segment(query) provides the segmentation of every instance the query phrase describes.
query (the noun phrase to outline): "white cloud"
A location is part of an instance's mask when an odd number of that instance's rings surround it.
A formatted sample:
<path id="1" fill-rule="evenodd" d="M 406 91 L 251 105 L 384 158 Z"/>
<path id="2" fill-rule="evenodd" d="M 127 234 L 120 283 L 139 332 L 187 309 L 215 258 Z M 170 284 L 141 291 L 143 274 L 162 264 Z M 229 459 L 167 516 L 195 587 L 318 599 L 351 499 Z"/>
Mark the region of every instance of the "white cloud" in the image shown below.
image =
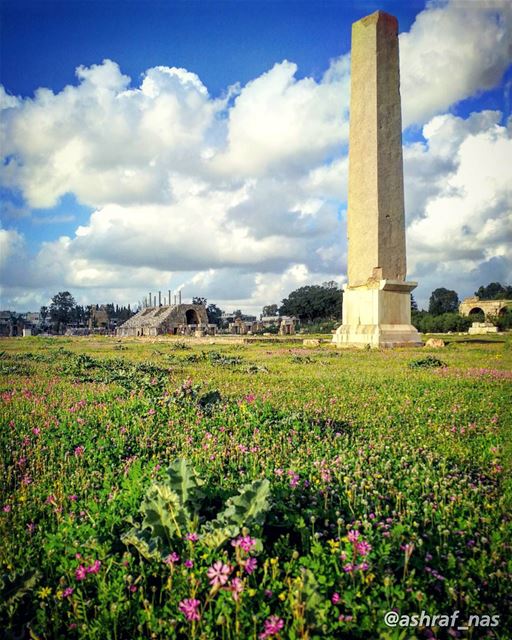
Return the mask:
<path id="1" fill-rule="evenodd" d="M 428 173 L 432 167 L 431 180 L 421 185 L 413 182 L 414 200 L 420 203 L 407 231 L 410 272 L 420 280 L 424 298 L 432 288 L 451 282 L 453 289 L 460 283 L 460 294 L 466 295 L 470 286 L 476 288 L 474 279 L 479 272 L 485 272 L 484 263 L 499 265 L 499 274 L 507 281 L 512 280 L 512 168 L 510 162 L 512 155 L 512 138 L 507 128 L 498 124 L 500 113 L 485 112 L 465 120 L 449 115 L 436 118 L 423 128 L 426 141 L 419 152 L 417 144 L 413 147 L 412 162 L 416 163 L 420 154 Z M 405 166 L 410 170 L 408 152 L 405 153 Z M 473 284 L 468 284 L 468 273 Z M 435 166 L 443 168 L 436 172 Z"/>
<path id="2" fill-rule="evenodd" d="M 77 69 L 77 84 L 57 93 L 39 88 L 31 100 L 10 96 L 0 86 L 0 131 L 4 162 L 0 166 L 0 184 L 21 192 L 30 208 L 50 208 L 66 193 L 73 193 L 79 203 L 89 205 L 94 213 L 70 236 L 43 243 L 35 256 L 29 256 L 20 233 L 4 230 L 1 241 L 11 257 L 4 258 L 4 281 L 13 300 L 27 300 L 28 290 L 40 290 L 39 300 L 63 287 L 78 292 L 77 296 L 137 301 L 147 289 L 184 287 L 186 293 L 205 296 L 228 307 L 242 306 L 255 311 L 258 305 L 280 301 L 293 287 L 343 277 L 346 266 L 345 218 L 348 168 L 349 55 L 333 60 L 322 78 L 299 78 L 296 65 L 284 60 L 244 86 L 231 86 L 222 98 L 213 99 L 197 74 L 181 68 L 160 66 L 147 70 L 136 87 L 113 61 Z M 417 299 L 426 299 L 434 286 L 469 287 L 470 279 L 491 272 L 510 275 L 511 258 L 506 240 L 510 231 L 510 133 L 500 124 L 501 112 L 485 111 L 463 119 L 444 113 L 455 102 L 497 83 L 510 60 L 510 9 L 505 3 L 479 3 L 475 10 L 453 2 L 429 4 L 418 16 L 409 34 L 401 34 L 402 93 L 405 124 L 423 124 L 424 141 L 405 146 L 404 157 L 410 274 L 420 280 Z M 33 214 L 34 221 L 68 221 L 73 212 Z M 25 207 L 7 203 L 2 213 L 11 221 L 28 212 Z"/>
<path id="3" fill-rule="evenodd" d="M 456 0 L 451 2 L 430 2 L 425 10 L 419 13 L 409 32 L 400 34 L 401 85 L 403 120 L 405 126 L 424 123 L 434 115 L 441 113 L 455 103 L 480 91 L 493 88 L 499 81 L 512 60 L 512 6 L 508 0 L 482 0 L 471 2 Z"/>

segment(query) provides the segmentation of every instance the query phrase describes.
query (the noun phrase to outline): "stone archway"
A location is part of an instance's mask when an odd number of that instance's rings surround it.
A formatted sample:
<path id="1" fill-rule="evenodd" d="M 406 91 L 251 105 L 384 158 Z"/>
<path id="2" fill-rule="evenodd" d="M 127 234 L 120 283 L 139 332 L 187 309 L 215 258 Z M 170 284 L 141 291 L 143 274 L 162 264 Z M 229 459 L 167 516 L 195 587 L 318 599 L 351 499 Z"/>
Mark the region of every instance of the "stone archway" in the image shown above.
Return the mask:
<path id="1" fill-rule="evenodd" d="M 468 315 L 485 315 L 483 309 L 479 307 L 474 307 L 469 311 Z"/>
<path id="2" fill-rule="evenodd" d="M 188 309 L 186 312 L 186 321 L 187 325 L 196 325 L 200 324 L 200 321 L 197 312 L 193 309 Z"/>

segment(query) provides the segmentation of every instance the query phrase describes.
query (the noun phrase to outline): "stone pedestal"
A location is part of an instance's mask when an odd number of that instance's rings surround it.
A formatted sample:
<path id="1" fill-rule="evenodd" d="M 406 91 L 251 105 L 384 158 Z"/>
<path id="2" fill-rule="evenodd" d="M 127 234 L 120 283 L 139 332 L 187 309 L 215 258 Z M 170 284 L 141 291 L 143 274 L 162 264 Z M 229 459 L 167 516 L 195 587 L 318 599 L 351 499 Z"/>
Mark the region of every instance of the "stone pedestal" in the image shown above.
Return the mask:
<path id="1" fill-rule="evenodd" d="M 395 280 L 375 280 L 359 286 L 354 287 L 346 286 L 344 291 L 343 306 L 343 323 L 337 330 L 332 340 L 339 347 L 362 347 L 369 346 L 375 348 L 402 346 L 419 346 L 423 343 L 418 332 L 411 324 L 410 293 L 416 286 L 416 282 L 407 282 Z"/>
<path id="2" fill-rule="evenodd" d="M 469 328 L 468 333 L 471 335 L 476 335 L 492 333 L 498 333 L 498 327 L 489 322 L 473 322 L 471 327 Z"/>

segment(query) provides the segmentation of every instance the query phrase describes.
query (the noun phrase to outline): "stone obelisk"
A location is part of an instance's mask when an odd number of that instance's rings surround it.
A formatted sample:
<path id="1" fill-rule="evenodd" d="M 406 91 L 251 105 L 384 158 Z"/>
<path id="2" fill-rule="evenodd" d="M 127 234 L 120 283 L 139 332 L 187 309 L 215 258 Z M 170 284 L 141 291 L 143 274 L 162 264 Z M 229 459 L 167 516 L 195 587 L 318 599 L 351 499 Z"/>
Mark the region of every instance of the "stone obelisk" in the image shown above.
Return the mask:
<path id="1" fill-rule="evenodd" d="M 406 260 L 400 91 L 399 85 L 398 23 L 396 18 L 380 10 L 352 24 L 348 216 L 348 282 L 344 289 L 343 308 L 343 322 L 332 339 L 339 346 L 382 347 L 421 344 L 421 337 L 411 324 L 410 293 L 417 284 L 413 282 L 406 282 Z"/>

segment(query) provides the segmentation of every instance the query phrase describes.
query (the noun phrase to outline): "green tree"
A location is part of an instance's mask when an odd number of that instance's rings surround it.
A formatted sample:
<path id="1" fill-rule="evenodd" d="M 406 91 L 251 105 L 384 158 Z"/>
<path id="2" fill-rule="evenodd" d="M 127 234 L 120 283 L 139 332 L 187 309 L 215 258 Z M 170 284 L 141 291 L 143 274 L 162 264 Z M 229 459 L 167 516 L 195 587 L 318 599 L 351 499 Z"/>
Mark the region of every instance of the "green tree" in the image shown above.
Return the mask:
<path id="1" fill-rule="evenodd" d="M 198 305 L 202 305 L 206 307 L 207 303 L 207 299 L 203 297 L 193 297 L 192 300 L 192 304 Z"/>
<path id="2" fill-rule="evenodd" d="M 276 304 L 272 304 L 263 307 L 262 314 L 263 317 L 271 317 L 278 316 L 278 305 Z"/>
<path id="3" fill-rule="evenodd" d="M 440 315 L 444 313 L 457 312 L 459 304 L 459 299 L 457 293 L 454 291 L 442 287 L 433 291 L 430 297 L 428 312 L 433 315 Z"/>
<path id="4" fill-rule="evenodd" d="M 222 315 L 222 311 L 217 305 L 210 303 L 206 309 L 209 323 L 214 324 L 220 325 Z"/>
<path id="5" fill-rule="evenodd" d="M 509 299 L 512 299 L 512 286 L 508 285 L 503 286 L 500 282 L 494 282 L 484 286 L 480 286 L 475 293 L 481 300 Z"/>
<path id="6" fill-rule="evenodd" d="M 288 297 L 283 300 L 279 311 L 281 315 L 289 315 L 298 317 L 301 321 L 311 322 L 318 320 L 330 319 L 332 320 L 341 318 L 342 310 L 342 291 L 338 286 L 336 282 L 331 281 L 318 285 L 311 285 L 302 287 L 290 293 Z"/>
<path id="7" fill-rule="evenodd" d="M 49 309 L 50 318 L 56 329 L 59 329 L 68 324 L 72 320 L 74 311 L 76 304 L 74 299 L 70 292 L 64 291 L 65 292 L 60 292 L 53 296 Z"/>
<path id="8" fill-rule="evenodd" d="M 40 322 L 43 327 L 46 323 L 46 320 L 49 314 L 49 310 L 47 306 L 41 306 L 40 311 Z"/>

